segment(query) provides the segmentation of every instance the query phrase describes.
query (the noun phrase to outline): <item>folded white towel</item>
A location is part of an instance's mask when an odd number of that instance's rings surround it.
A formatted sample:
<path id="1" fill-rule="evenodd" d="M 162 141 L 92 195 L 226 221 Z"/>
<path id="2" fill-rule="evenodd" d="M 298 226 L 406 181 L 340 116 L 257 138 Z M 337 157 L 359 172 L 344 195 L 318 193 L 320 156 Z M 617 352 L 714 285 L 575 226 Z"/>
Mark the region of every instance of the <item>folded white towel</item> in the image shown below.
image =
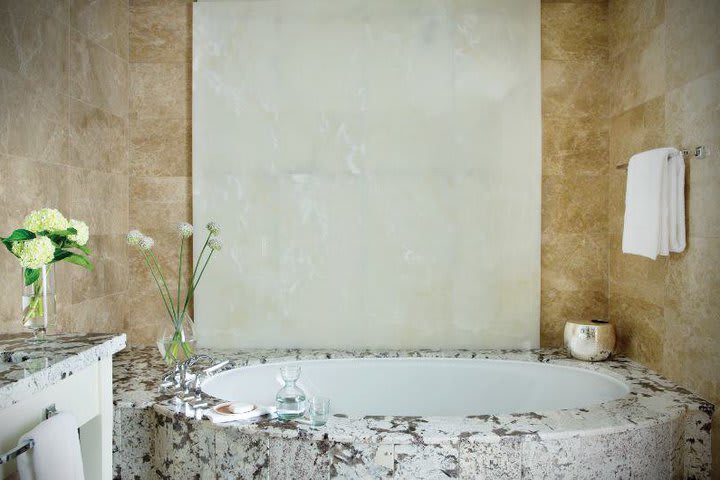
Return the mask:
<path id="1" fill-rule="evenodd" d="M 624 253 L 641 255 L 655 260 L 658 255 L 668 255 L 670 251 L 679 252 L 685 249 L 684 202 L 684 161 L 681 153 L 676 148 L 661 148 L 636 154 L 630 159 L 628 168 L 622 248 Z"/>
<path id="2" fill-rule="evenodd" d="M 265 415 L 273 414 L 277 411 L 275 406 L 266 407 L 259 406 L 251 411 L 243 413 L 230 415 L 218 413 L 211 409 L 204 410 L 203 414 L 214 423 L 223 423 L 235 421 L 250 420 Z"/>
<path id="3" fill-rule="evenodd" d="M 19 444 L 23 443 L 28 439 L 33 439 L 34 447 L 26 453 L 17 458 L 17 467 L 21 480 L 84 480 L 84 475 L 77 423 L 73 415 L 68 413 L 59 413 L 41 423 L 32 430 L 21 437 Z"/>

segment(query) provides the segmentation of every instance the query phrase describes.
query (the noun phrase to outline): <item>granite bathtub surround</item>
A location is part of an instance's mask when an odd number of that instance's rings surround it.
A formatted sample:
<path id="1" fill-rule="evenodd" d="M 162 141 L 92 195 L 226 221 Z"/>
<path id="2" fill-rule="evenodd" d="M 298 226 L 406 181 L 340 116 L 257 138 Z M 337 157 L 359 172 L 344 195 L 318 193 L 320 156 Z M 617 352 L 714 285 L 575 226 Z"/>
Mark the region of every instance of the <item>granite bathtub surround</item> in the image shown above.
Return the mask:
<path id="1" fill-rule="evenodd" d="M 109 357 L 126 347 L 126 338 L 125 334 L 60 334 L 47 337 L 48 341 L 41 344 L 29 344 L 28 339 L 32 337 L 27 334 L 0 334 L 0 409 L 13 405 L 21 398 L 26 398 L 104 358 Z"/>
<path id="2" fill-rule="evenodd" d="M 359 357 L 439 357 L 520 360 L 588 368 L 628 382 L 632 392 L 624 398 L 587 408 L 497 415 L 474 415 L 466 417 L 379 417 L 349 418 L 337 412 L 323 429 L 311 430 L 275 420 L 217 425 L 205 420 L 188 419 L 168 397 L 157 392 L 158 381 L 165 368 L 152 348 L 135 346 L 118 355 L 114 367 L 115 405 L 114 478 L 270 478 L 274 479 L 369 478 L 401 478 L 414 479 L 447 478 L 507 479 L 522 478 L 710 478 L 710 434 L 713 405 L 629 359 L 621 357 L 594 364 L 569 359 L 562 350 L 502 351 L 383 351 L 293 350 L 209 351 L 217 358 L 229 358 L 239 365 L 296 360 Z"/>
<path id="3" fill-rule="evenodd" d="M 95 254 L 92 259 L 96 266 L 93 272 L 83 272 L 70 265 L 57 265 L 58 323 L 54 331 L 122 331 L 128 273 L 125 249 L 121 237 L 128 227 L 128 6 L 126 0 L 71 0 L 46 1 L 2 0 L 0 5 L 0 194 L 3 204 L 0 214 L 0 231 L 8 232 L 20 222 L 26 213 L 40 206 L 57 208 L 69 216 L 86 220 L 92 234 L 88 244 Z M 4 293 L 0 299 L 0 333 L 22 332 L 20 305 L 21 279 L 15 259 L 3 254 L 0 260 L 0 276 L 4 282 Z"/>

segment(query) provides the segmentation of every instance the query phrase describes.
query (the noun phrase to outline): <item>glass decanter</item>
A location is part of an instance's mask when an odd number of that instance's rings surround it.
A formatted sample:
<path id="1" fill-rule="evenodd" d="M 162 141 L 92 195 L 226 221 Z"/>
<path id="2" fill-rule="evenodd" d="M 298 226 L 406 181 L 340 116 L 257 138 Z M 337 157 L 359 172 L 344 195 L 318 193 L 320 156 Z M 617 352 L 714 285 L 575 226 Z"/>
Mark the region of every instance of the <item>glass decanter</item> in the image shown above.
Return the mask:
<path id="1" fill-rule="evenodd" d="M 304 414 L 306 405 L 306 395 L 304 391 L 296 385 L 301 372 L 301 367 L 297 365 L 285 365 L 280 368 L 281 377 L 284 382 L 284 386 L 280 389 L 276 395 L 276 405 L 278 418 L 282 420 L 292 420 L 300 417 Z"/>

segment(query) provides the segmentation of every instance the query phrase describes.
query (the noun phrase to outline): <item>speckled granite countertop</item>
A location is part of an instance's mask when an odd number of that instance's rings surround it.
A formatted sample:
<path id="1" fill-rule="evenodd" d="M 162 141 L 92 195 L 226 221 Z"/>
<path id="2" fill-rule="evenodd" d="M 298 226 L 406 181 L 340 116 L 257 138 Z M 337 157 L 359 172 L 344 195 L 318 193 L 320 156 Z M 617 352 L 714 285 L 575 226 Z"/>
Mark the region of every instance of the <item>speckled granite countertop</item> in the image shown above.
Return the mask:
<path id="1" fill-rule="evenodd" d="M 14 404 L 34 393 L 38 392 L 101 359 L 112 355 L 126 347 L 126 334 L 61 334 L 48 336 L 48 342 L 37 344 L 28 343 L 29 334 L 2 334 L 0 338 L 0 409 Z"/>
<path id="2" fill-rule="evenodd" d="M 464 350 L 440 351 L 423 350 L 383 351 L 300 350 L 202 351 L 220 359 L 231 359 L 237 366 L 311 359 L 373 357 L 433 357 L 519 360 L 577 367 L 600 372 L 622 380 L 630 386 L 631 391 L 626 397 L 585 408 L 492 415 L 479 414 L 465 417 L 390 417 L 376 416 L 360 418 L 332 417 L 324 429 L 304 430 L 291 422 L 285 423 L 274 420 L 235 425 L 246 431 L 263 432 L 275 437 L 290 438 L 324 439 L 339 442 L 440 443 L 472 438 L 485 441 L 510 435 L 534 435 L 547 438 L 617 431 L 660 423 L 690 410 L 704 412 L 705 423 L 696 427 L 707 430 L 715 406 L 637 363 L 622 357 L 599 363 L 590 363 L 569 359 L 561 349 L 542 349 L 527 351 L 501 350 L 472 351 Z M 116 356 L 114 368 L 115 405 L 120 408 L 153 408 L 172 415 L 173 407 L 168 397 L 158 392 L 159 379 L 166 369 L 156 349 L 148 347 L 133 347 Z"/>

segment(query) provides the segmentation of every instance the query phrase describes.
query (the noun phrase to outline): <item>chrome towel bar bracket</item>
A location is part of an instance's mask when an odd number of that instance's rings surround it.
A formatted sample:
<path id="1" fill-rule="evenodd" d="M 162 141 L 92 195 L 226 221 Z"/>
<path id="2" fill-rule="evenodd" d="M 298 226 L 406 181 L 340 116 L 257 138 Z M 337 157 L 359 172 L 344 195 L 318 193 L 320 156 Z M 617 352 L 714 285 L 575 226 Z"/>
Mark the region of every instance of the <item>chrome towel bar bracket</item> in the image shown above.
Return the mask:
<path id="1" fill-rule="evenodd" d="M 7 463 L 33 448 L 35 444 L 33 439 L 27 439 L 26 441 L 7 452 L 0 454 L 0 465 Z M 44 413 L 44 418 L 47 419 L 58 413 L 55 404 L 52 404 L 45 408 Z"/>

